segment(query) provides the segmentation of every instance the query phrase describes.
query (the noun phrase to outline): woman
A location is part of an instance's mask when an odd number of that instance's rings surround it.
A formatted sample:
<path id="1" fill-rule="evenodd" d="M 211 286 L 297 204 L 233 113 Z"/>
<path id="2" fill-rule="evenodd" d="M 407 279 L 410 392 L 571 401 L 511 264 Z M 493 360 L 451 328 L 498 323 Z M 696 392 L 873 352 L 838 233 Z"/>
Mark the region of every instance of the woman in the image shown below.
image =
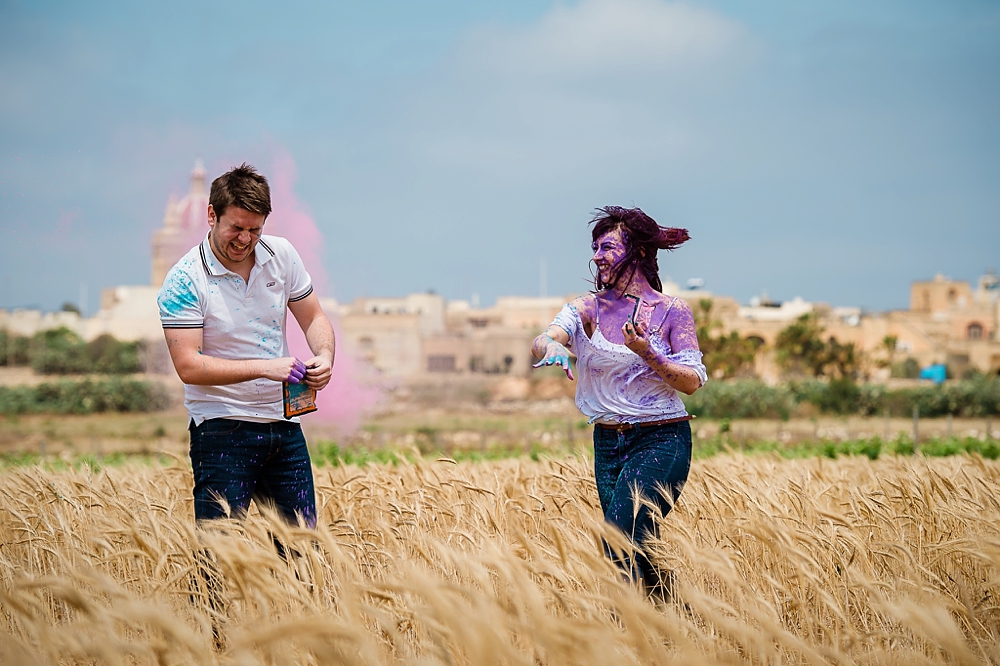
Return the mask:
<path id="1" fill-rule="evenodd" d="M 532 354 L 540 360 L 535 366 L 558 365 L 573 379 L 568 347 L 575 349 L 579 378 L 575 403 L 594 425 L 596 482 L 605 519 L 626 534 L 637 547 L 633 556 L 617 557 L 605 543 L 606 551 L 648 593 L 662 598 L 669 595 L 669 578 L 660 575 L 643 550 L 643 542 L 657 537 L 656 517 L 645 502 L 635 507 L 635 491 L 658 507 L 662 516 L 669 512 L 687 479 L 691 457 L 690 418 L 677 392 L 692 394 L 707 380 L 690 307 L 684 300 L 664 294 L 658 272 L 657 249 L 674 249 L 690 238 L 684 229 L 662 228 L 640 209 L 611 206 L 599 209 L 591 223 L 595 291 L 566 304 L 547 330 L 533 341 Z"/>

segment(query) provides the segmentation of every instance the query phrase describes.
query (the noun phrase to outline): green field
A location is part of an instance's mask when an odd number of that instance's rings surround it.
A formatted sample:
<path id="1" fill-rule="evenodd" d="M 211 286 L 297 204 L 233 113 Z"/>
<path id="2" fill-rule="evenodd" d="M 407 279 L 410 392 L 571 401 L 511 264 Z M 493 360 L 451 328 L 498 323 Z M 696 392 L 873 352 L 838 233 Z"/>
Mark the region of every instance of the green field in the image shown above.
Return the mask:
<path id="1" fill-rule="evenodd" d="M 429 409 L 393 413 L 371 418 L 356 431 L 344 434 L 335 424 L 306 418 L 304 424 L 316 464 L 386 462 L 401 459 L 449 457 L 458 460 L 472 460 L 588 454 L 592 427 L 573 409 L 564 405 L 541 413 Z M 105 465 L 134 460 L 171 462 L 186 460 L 188 439 L 186 413 L 177 409 L 147 413 L 71 415 L 29 415 L 0 417 L 0 463 L 7 466 L 59 461 L 69 465 L 81 461 Z M 727 452 L 768 453 L 787 458 L 850 455 L 907 455 L 913 453 L 913 422 L 909 419 L 831 417 L 787 420 L 748 419 L 738 420 L 698 419 L 692 422 L 696 459 Z M 943 419 L 922 419 L 918 424 L 919 452 L 935 457 L 973 451 L 989 459 L 998 457 L 997 441 L 986 435 L 987 428 L 993 430 L 992 419 Z"/>

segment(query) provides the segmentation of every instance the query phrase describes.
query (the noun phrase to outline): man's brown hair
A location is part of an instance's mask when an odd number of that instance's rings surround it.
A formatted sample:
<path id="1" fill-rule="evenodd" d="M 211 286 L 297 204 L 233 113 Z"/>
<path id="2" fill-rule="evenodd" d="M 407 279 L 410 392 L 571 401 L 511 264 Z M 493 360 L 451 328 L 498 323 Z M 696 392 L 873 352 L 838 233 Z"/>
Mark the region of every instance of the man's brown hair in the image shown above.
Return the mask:
<path id="1" fill-rule="evenodd" d="M 265 217 L 269 215 L 271 211 L 270 191 L 267 179 L 256 171 L 254 167 L 246 162 L 213 180 L 210 191 L 209 202 L 218 218 L 222 217 L 227 208 L 234 206 Z"/>

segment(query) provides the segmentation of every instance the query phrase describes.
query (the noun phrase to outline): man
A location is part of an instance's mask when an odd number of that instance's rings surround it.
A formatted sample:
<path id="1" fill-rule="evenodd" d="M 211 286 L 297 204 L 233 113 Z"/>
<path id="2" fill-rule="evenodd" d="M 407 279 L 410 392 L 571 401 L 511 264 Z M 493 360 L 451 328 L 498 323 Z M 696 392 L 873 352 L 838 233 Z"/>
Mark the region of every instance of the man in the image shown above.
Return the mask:
<path id="1" fill-rule="evenodd" d="M 167 275 L 158 296 L 159 311 L 171 359 L 183 383 L 188 413 L 193 471 L 195 516 L 198 521 L 226 516 L 226 504 L 234 518 L 246 514 L 251 499 L 272 504 L 286 521 L 315 527 L 316 511 L 312 471 L 307 447 L 298 419 L 284 419 L 281 382 L 304 383 L 319 391 L 329 383 L 335 352 L 333 327 L 322 310 L 300 256 L 285 238 L 261 235 L 271 207 L 268 182 L 246 163 L 212 181 L 207 211 L 209 232 L 205 240 L 182 257 Z M 303 362 L 289 354 L 285 332 L 287 310 L 291 312 L 304 333 L 313 357 Z"/>

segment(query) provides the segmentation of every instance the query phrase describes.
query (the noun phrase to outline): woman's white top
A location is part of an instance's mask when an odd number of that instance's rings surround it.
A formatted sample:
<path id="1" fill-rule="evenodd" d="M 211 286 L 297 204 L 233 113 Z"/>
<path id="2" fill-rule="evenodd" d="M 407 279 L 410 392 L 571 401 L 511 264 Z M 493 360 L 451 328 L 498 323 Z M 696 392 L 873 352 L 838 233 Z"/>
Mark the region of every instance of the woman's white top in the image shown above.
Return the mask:
<path id="1" fill-rule="evenodd" d="M 687 411 L 676 390 L 668 384 L 641 358 L 625 345 L 610 342 L 601 334 L 598 309 L 592 338 L 587 335 L 578 311 L 568 303 L 557 315 L 552 323 L 569 333 L 569 344 L 577 356 L 577 379 L 576 404 L 590 422 L 615 423 L 639 423 L 687 416 Z M 670 361 L 696 370 L 702 386 L 707 380 L 707 373 L 702 361 L 702 353 L 696 349 L 685 349 L 673 354 L 660 331 L 677 297 L 670 303 L 658 326 L 649 330 L 650 345 Z"/>

